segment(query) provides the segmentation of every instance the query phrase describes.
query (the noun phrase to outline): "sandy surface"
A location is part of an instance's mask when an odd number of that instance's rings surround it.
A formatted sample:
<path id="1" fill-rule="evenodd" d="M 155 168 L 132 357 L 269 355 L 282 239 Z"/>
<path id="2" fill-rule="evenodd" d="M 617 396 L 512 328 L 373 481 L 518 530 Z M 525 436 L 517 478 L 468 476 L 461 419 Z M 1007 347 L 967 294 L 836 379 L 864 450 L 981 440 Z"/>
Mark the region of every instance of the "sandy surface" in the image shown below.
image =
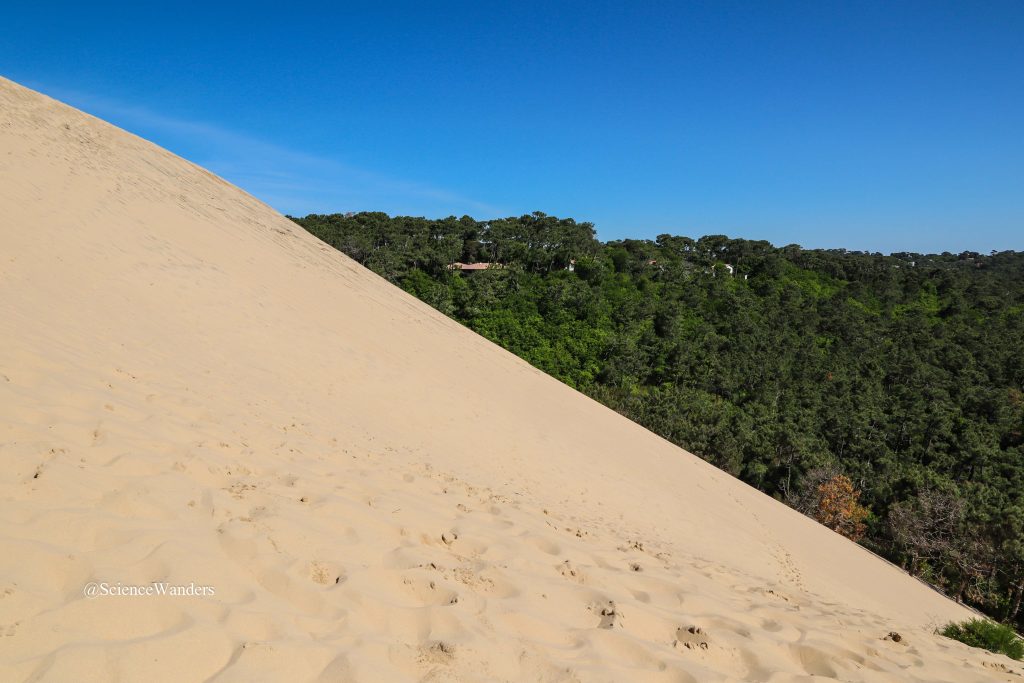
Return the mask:
<path id="1" fill-rule="evenodd" d="M 744 680 L 953 681 L 1020 680 L 1020 664 L 932 635 L 934 626 L 969 612 L 854 545 L 562 385 L 357 266 L 254 198 L 188 162 L 94 118 L 0 78 L 0 585 L 0 681 L 496 681 L 699 681 Z M 213 595 L 83 595 L 90 581 L 115 589 L 157 584 L 209 587 Z"/>

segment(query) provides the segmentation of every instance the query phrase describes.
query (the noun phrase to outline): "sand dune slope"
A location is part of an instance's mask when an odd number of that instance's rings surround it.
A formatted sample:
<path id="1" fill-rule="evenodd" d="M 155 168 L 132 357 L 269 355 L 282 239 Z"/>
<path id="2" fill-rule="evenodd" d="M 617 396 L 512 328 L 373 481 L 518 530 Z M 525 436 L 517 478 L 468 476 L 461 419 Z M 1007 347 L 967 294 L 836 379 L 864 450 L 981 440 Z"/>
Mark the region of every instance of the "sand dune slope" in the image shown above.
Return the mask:
<path id="1" fill-rule="evenodd" d="M 933 626 L 968 612 L 860 549 L 524 364 L 354 264 L 247 194 L 164 150 L 9 81 L 0 80 L 0 587 L 0 680 L 83 681 L 706 681 L 733 680 L 963 681 L 1019 680 L 1019 664 L 931 635 Z M 210 586 L 214 595 L 82 595 L 90 581 L 116 586 Z"/>

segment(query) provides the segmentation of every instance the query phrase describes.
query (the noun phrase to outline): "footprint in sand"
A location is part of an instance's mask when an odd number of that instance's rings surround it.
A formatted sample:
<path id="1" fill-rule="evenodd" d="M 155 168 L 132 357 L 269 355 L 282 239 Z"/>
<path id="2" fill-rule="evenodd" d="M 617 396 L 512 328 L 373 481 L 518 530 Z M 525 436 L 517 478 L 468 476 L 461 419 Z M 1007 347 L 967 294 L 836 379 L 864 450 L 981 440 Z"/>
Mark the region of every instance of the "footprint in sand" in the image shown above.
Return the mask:
<path id="1" fill-rule="evenodd" d="M 681 627 L 676 630 L 675 639 L 672 646 L 693 650 L 708 650 L 710 646 L 708 636 L 701 627 L 694 625 L 686 627 Z"/>
<path id="2" fill-rule="evenodd" d="M 14 637 L 17 633 L 18 628 L 21 624 L 21 621 L 15 621 L 7 625 L 0 625 L 0 637 Z"/>
<path id="3" fill-rule="evenodd" d="M 332 565 L 318 560 L 315 560 L 310 563 L 309 575 L 311 580 L 316 583 L 322 585 L 334 585 L 339 584 L 345 580 L 343 572 L 338 568 Z"/>
<path id="4" fill-rule="evenodd" d="M 617 626 L 621 626 L 622 614 L 613 601 L 609 600 L 605 604 L 591 606 L 591 609 L 599 614 L 600 618 L 597 628 L 606 629 L 612 629 Z"/>
<path id="5" fill-rule="evenodd" d="M 575 568 L 573 564 L 567 558 L 558 568 L 561 575 L 566 578 L 577 583 L 583 584 L 585 582 L 582 572 Z"/>
<path id="6" fill-rule="evenodd" d="M 402 583 L 406 590 L 407 594 L 411 595 L 417 602 L 419 606 L 431 606 L 454 605 L 458 603 L 458 593 L 445 588 L 434 580 L 410 575 L 403 578 Z"/>
<path id="7" fill-rule="evenodd" d="M 455 646 L 440 640 L 430 645 L 421 647 L 419 652 L 418 661 L 422 664 L 435 664 L 446 665 L 451 664 L 455 656 Z"/>
<path id="8" fill-rule="evenodd" d="M 535 538 L 531 540 L 535 546 L 544 553 L 551 555 L 557 555 L 561 553 L 561 549 L 560 545 L 550 540 L 543 538 Z"/>

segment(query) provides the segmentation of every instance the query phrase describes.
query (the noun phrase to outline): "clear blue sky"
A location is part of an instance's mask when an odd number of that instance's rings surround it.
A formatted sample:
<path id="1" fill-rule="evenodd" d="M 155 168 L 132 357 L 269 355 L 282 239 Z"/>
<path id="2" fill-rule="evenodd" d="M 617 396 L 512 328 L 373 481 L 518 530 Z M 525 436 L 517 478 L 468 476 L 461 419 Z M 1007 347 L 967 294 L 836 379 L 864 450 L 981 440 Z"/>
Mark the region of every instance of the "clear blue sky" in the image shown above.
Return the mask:
<path id="1" fill-rule="evenodd" d="M 674 233 L 695 236 L 715 233 L 808 246 L 893 251 L 1024 249 L 1024 2 L 626 2 L 322 3 L 89 3 L 7 3 L 0 21 L 0 73 L 125 127 L 217 172 L 288 214 L 373 210 L 435 217 L 468 214 L 480 218 L 540 211 L 595 222 L 602 239 Z"/>

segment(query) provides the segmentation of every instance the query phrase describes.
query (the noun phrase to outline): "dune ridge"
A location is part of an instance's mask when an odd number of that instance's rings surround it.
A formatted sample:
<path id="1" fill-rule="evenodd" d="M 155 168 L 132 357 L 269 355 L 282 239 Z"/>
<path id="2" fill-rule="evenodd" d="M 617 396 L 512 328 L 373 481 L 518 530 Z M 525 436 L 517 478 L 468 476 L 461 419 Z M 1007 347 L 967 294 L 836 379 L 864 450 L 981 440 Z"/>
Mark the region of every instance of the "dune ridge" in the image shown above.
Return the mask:
<path id="1" fill-rule="evenodd" d="M 361 268 L 256 199 L 196 166 L 129 133 L 0 78 L 0 453 L 0 679 L 44 681 L 410 681 L 719 681 L 732 680 L 959 681 L 1020 680 L 1020 664 L 933 635 L 934 626 L 972 614 L 869 553 L 570 389 Z M 126 586 L 159 584 L 210 586 L 214 596 L 83 596 L 89 582 Z"/>

